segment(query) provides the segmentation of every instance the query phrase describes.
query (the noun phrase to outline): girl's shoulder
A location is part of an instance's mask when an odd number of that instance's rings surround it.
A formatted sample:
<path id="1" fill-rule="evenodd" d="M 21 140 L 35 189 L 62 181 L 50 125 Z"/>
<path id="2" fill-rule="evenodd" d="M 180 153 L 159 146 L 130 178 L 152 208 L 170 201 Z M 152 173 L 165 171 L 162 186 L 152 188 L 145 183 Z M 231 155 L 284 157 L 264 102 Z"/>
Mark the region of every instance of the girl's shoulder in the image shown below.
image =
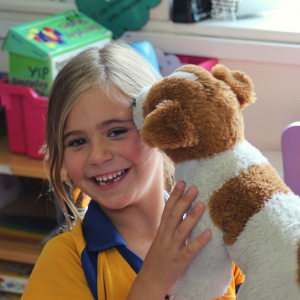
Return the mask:
<path id="1" fill-rule="evenodd" d="M 51 239 L 45 246 L 34 268 L 22 298 L 22 300 L 51 299 L 55 298 L 56 300 L 84 298 L 85 299 L 93 299 L 90 291 L 87 285 L 86 279 L 82 268 L 81 257 L 81 253 L 86 245 L 82 233 L 82 225 L 78 222 L 71 231 L 63 233 Z"/>
<path id="2" fill-rule="evenodd" d="M 48 241 L 43 250 L 43 252 L 58 252 L 56 251 L 76 252 L 80 255 L 86 245 L 82 230 L 82 225 L 79 221 L 71 230 L 60 234 L 54 237 L 50 240 Z"/>
<path id="3" fill-rule="evenodd" d="M 49 240 L 46 244 L 36 264 L 34 269 L 53 270 L 53 274 L 58 273 L 55 269 L 57 266 L 60 270 L 63 269 L 67 270 L 81 268 L 81 254 L 86 244 L 82 232 L 82 227 L 81 223 L 77 223 L 72 230 L 61 234 Z"/>

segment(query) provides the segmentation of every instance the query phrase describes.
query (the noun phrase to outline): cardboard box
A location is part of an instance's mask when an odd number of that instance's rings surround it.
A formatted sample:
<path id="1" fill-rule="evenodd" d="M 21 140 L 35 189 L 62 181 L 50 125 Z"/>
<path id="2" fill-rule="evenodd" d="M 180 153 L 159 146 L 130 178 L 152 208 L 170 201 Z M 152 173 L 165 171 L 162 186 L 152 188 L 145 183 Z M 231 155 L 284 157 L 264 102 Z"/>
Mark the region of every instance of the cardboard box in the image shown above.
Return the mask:
<path id="1" fill-rule="evenodd" d="M 9 51 L 9 83 L 17 85 L 30 86 L 36 90 L 40 96 L 48 96 L 53 81 L 60 69 L 70 60 L 81 51 L 92 46 L 102 47 L 111 42 L 112 36 L 112 32 L 77 10 L 73 10 L 21 25 L 11 28 L 6 38 L 3 49 Z"/>
<path id="2" fill-rule="evenodd" d="M 24 291 L 30 275 L 32 271 L 33 267 L 33 265 L 23 263 L 6 261 L 4 260 L 0 260 L 0 291 L 4 291 L 22 294 Z"/>

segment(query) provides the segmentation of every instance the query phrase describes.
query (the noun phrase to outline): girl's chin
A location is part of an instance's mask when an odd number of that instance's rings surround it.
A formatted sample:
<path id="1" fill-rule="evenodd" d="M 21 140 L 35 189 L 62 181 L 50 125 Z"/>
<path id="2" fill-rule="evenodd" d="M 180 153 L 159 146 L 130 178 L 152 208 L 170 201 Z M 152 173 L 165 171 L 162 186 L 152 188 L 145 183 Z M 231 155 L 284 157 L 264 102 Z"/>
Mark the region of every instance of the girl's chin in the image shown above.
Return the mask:
<path id="1" fill-rule="evenodd" d="M 102 199 L 104 198 L 97 200 L 98 199 L 94 199 L 98 204 L 104 211 L 116 211 L 121 210 L 127 208 L 128 208 L 132 205 L 130 205 L 130 201 L 126 201 L 126 198 L 123 196 L 119 197 L 109 197 L 109 199 Z"/>

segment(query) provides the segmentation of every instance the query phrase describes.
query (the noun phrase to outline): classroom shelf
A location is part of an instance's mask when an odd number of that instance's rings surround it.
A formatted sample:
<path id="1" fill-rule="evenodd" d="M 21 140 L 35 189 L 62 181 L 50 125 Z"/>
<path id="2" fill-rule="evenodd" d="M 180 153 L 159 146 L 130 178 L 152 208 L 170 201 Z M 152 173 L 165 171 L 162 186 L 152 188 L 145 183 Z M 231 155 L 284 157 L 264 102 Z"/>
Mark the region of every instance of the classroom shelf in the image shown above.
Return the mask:
<path id="1" fill-rule="evenodd" d="M 8 174 L 22 176 L 38 178 L 43 178 L 43 179 L 47 178 L 46 167 L 42 160 L 34 159 L 29 157 L 25 155 L 15 154 L 10 152 L 8 146 L 8 141 L 7 136 L 0 138 L 0 173 L 4 174 Z"/>
<path id="2" fill-rule="evenodd" d="M 8 141 L 7 136 L 0 138 L 0 173 L 5 174 L 29 177 L 44 179 L 47 179 L 46 167 L 42 160 L 33 159 L 25 155 L 17 154 L 9 152 Z M 35 264 L 44 246 L 39 244 L 32 244 L 28 243 L 3 240 L 0 239 L 0 259 Z M 41 210 L 41 203 L 37 203 L 36 211 Z M 23 201 L 27 200 L 24 197 Z M 20 206 L 20 210 L 23 208 Z M 18 210 L 15 207 L 14 210 Z"/>
<path id="3" fill-rule="evenodd" d="M 0 240 L 0 259 L 2 259 L 6 260 L 26 263 L 35 264 L 44 246 L 44 245 L 33 244 L 16 242 L 8 241 L 4 240 Z"/>

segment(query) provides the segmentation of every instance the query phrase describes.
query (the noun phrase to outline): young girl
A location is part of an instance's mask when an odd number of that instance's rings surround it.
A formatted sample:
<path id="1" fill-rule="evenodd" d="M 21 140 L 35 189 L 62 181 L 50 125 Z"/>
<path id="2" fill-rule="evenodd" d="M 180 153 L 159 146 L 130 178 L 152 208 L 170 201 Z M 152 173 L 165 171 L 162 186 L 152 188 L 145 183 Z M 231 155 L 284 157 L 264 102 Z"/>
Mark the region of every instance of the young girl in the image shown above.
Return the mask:
<path id="1" fill-rule="evenodd" d="M 73 299 L 98 300 L 165 299 L 168 290 L 180 276 L 190 260 L 210 239 L 210 232 L 205 232 L 196 240 L 188 245 L 184 243 L 190 231 L 201 215 L 205 206 L 200 202 L 185 219 L 183 215 L 198 193 L 195 187 L 189 187 L 185 193 L 185 184 L 181 181 L 172 189 L 172 165 L 168 158 L 156 149 L 146 147 L 141 140 L 132 118 L 132 103 L 142 88 L 152 84 L 158 79 L 158 75 L 154 73 L 147 62 L 128 46 L 119 42 L 114 42 L 101 49 L 91 48 L 78 55 L 61 70 L 54 83 L 49 98 L 46 132 L 46 156 L 50 170 L 50 178 L 53 189 L 58 198 L 66 216 L 68 212 L 65 202 L 75 217 L 75 221 L 71 223 L 67 218 L 69 231 L 50 240 L 46 245 L 36 265 L 21 300 L 50 299 L 60 300 Z M 243 281 L 243 276 L 238 268 L 234 266 L 232 283 L 226 296 L 235 296 L 235 287 Z M 83 221 L 81 221 L 75 206 L 83 206 L 86 201 L 90 202 Z M 63 180 L 68 182 L 71 187 L 72 198 L 64 189 Z M 171 192 L 168 202 L 166 195 Z"/>

